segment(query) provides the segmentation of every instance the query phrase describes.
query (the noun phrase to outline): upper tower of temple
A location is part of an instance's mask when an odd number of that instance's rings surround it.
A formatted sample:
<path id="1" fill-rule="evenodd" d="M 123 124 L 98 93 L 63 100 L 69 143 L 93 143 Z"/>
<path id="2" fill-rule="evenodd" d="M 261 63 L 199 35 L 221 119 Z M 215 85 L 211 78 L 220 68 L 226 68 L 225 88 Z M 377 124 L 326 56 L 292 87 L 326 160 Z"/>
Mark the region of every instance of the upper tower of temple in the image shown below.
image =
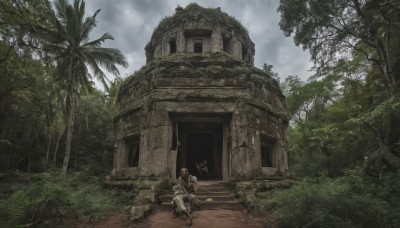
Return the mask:
<path id="1" fill-rule="evenodd" d="M 254 66 L 254 57 L 255 51 L 254 44 L 249 37 L 248 32 L 237 20 L 223 12 L 218 8 L 214 9 L 201 7 L 195 3 L 191 3 L 185 8 L 177 7 L 174 15 L 163 19 L 153 32 L 150 42 L 145 46 L 147 62 L 175 54 L 180 54 L 199 55 L 218 52 L 223 52 L 235 58 L 243 61 Z"/>

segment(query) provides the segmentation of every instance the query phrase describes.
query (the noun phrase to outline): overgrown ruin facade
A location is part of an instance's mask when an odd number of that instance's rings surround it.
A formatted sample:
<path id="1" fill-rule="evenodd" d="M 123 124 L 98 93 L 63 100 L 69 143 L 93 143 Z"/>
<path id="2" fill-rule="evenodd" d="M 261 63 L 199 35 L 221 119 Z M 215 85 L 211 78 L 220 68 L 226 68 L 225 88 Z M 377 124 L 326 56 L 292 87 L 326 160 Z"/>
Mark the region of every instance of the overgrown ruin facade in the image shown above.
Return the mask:
<path id="1" fill-rule="evenodd" d="M 181 167 L 188 167 L 191 173 L 197 176 L 195 162 L 208 161 L 209 179 L 227 180 L 231 178 L 248 178 L 277 176 L 284 177 L 288 174 L 285 131 L 288 124 L 288 120 L 284 106 L 284 98 L 277 82 L 263 71 L 253 66 L 255 49 L 246 29 L 237 21 L 219 9 L 207 9 L 191 3 L 185 9 L 178 7 L 174 15 L 163 20 L 155 30 L 146 48 L 147 64 L 127 79 L 122 86 L 119 95 L 120 112 L 115 118 L 116 138 L 114 157 L 114 166 L 111 176 L 115 178 L 161 176 L 167 175 L 174 179 Z"/>

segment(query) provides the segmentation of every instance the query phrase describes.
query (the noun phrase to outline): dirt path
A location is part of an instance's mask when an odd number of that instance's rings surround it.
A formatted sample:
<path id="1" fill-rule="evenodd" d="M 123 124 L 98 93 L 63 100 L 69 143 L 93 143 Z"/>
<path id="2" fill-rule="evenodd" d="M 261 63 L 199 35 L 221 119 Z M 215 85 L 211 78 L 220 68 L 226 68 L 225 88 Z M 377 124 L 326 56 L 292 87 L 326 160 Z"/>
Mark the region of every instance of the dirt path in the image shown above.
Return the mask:
<path id="1" fill-rule="evenodd" d="M 221 209 L 215 209 L 213 210 L 197 210 L 192 213 L 193 219 L 193 223 L 191 227 L 198 228 L 259 228 L 264 227 L 262 221 L 263 219 L 247 215 L 241 211 L 237 211 Z M 96 228 L 117 228 L 121 227 L 144 228 L 173 228 L 186 227 L 185 222 L 186 220 L 184 216 L 173 218 L 171 212 L 168 211 L 156 210 L 148 217 L 141 222 L 136 224 L 129 224 L 128 217 L 126 214 L 117 214 L 109 215 L 97 224 L 82 224 L 77 227 Z"/>
<path id="2" fill-rule="evenodd" d="M 241 228 L 246 227 L 253 228 L 262 227 L 262 218 L 255 218 L 244 213 L 240 211 L 236 211 L 221 209 L 216 209 L 214 210 L 204 210 L 194 211 L 192 214 L 193 219 L 193 223 L 191 227 L 206 228 L 210 228 L 214 227 L 219 228 Z M 171 212 L 167 211 L 157 211 L 149 216 L 146 220 L 139 224 L 134 224 L 139 228 L 169 228 L 186 227 L 185 222 L 186 220 L 185 215 L 177 218 L 173 218 Z"/>
<path id="3" fill-rule="evenodd" d="M 263 218 L 250 216 L 246 212 L 235 198 L 227 184 L 222 181 L 199 181 L 199 192 L 198 196 L 203 206 L 203 210 L 195 210 L 192 214 L 193 222 L 191 227 L 204 228 L 247 228 L 268 227 L 273 228 L 277 227 L 274 223 L 266 225 L 262 220 L 274 221 L 272 214 L 266 214 Z M 186 217 L 182 216 L 174 219 L 170 210 L 172 194 L 168 192 L 161 196 L 162 201 L 160 206 L 141 222 L 136 224 L 130 224 L 127 213 L 117 213 L 107 216 L 97 224 L 80 226 L 82 227 L 111 228 L 125 227 L 146 228 L 171 228 L 186 227 Z"/>

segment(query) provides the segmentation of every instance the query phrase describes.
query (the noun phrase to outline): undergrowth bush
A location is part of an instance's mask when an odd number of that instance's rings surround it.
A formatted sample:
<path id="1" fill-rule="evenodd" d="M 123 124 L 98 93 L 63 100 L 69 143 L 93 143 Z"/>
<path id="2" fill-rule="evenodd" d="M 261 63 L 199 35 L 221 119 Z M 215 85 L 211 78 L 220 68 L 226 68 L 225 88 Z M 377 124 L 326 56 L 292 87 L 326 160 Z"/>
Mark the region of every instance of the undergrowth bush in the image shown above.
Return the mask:
<path id="1" fill-rule="evenodd" d="M 400 215 L 398 201 L 400 196 L 398 186 L 399 179 L 392 179 L 398 177 L 398 174 L 387 174 L 393 178 L 386 177 L 378 180 L 367 179 L 357 170 L 353 170 L 350 174 L 336 179 L 332 179 L 324 177 L 317 179 L 305 179 L 290 189 L 276 192 L 266 201 L 267 205 L 273 207 L 276 214 L 280 219 L 282 227 L 396 227 L 400 222 Z"/>
<path id="2" fill-rule="evenodd" d="M 6 227 L 13 227 L 19 225 L 30 226 L 48 220 L 72 220 L 80 218 L 93 221 L 99 220 L 106 212 L 121 206 L 121 200 L 117 200 L 117 194 L 112 191 L 102 189 L 98 179 L 94 177 L 89 179 L 84 177 L 83 173 L 71 174 L 64 182 L 56 181 L 49 173 L 45 173 L 32 176 L 33 183 L 22 185 L 13 185 L 12 188 L 13 193 L 6 199 L 1 201 L 3 202 L 0 206 L 0 225 Z"/>

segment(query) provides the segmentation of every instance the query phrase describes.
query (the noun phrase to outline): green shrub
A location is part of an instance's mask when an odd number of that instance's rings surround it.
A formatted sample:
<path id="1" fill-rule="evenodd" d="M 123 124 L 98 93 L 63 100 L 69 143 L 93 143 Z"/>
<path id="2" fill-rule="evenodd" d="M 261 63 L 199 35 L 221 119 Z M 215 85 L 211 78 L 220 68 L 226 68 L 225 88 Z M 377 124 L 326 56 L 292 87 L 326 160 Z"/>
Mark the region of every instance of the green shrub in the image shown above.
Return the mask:
<path id="1" fill-rule="evenodd" d="M 4 224 L 11 225 L 32 223 L 36 220 L 46 217 L 54 216 L 60 214 L 57 208 L 57 206 L 66 204 L 66 193 L 62 186 L 48 181 L 40 181 L 42 182 L 28 185 L 17 185 L 15 191 L 5 202 L 0 208 L 0 221 Z"/>
<path id="2" fill-rule="evenodd" d="M 394 207 L 387 201 L 372 194 L 375 186 L 365 180 L 361 179 L 361 175 L 350 175 L 336 179 L 323 178 L 318 180 L 306 179 L 300 182 L 295 186 L 287 190 L 276 192 L 267 202 L 270 206 L 274 207 L 275 213 L 280 219 L 282 227 L 394 227 L 399 222 L 398 215 L 399 208 Z"/>
<path id="3" fill-rule="evenodd" d="M 32 179 L 34 182 L 30 184 L 20 185 L 15 185 L 12 193 L 8 198 L 4 200 L 0 207 L 0 223 L 6 227 L 13 227 L 19 225 L 27 225 L 36 224 L 46 220 L 57 220 L 62 219 L 71 220 L 82 218 L 93 221 L 99 220 L 107 212 L 120 206 L 123 201 L 118 199 L 115 192 L 102 189 L 97 177 L 90 178 L 82 173 L 78 173 L 75 175 L 70 175 L 63 183 L 52 179 L 51 175 L 47 174 L 34 175 Z"/>

